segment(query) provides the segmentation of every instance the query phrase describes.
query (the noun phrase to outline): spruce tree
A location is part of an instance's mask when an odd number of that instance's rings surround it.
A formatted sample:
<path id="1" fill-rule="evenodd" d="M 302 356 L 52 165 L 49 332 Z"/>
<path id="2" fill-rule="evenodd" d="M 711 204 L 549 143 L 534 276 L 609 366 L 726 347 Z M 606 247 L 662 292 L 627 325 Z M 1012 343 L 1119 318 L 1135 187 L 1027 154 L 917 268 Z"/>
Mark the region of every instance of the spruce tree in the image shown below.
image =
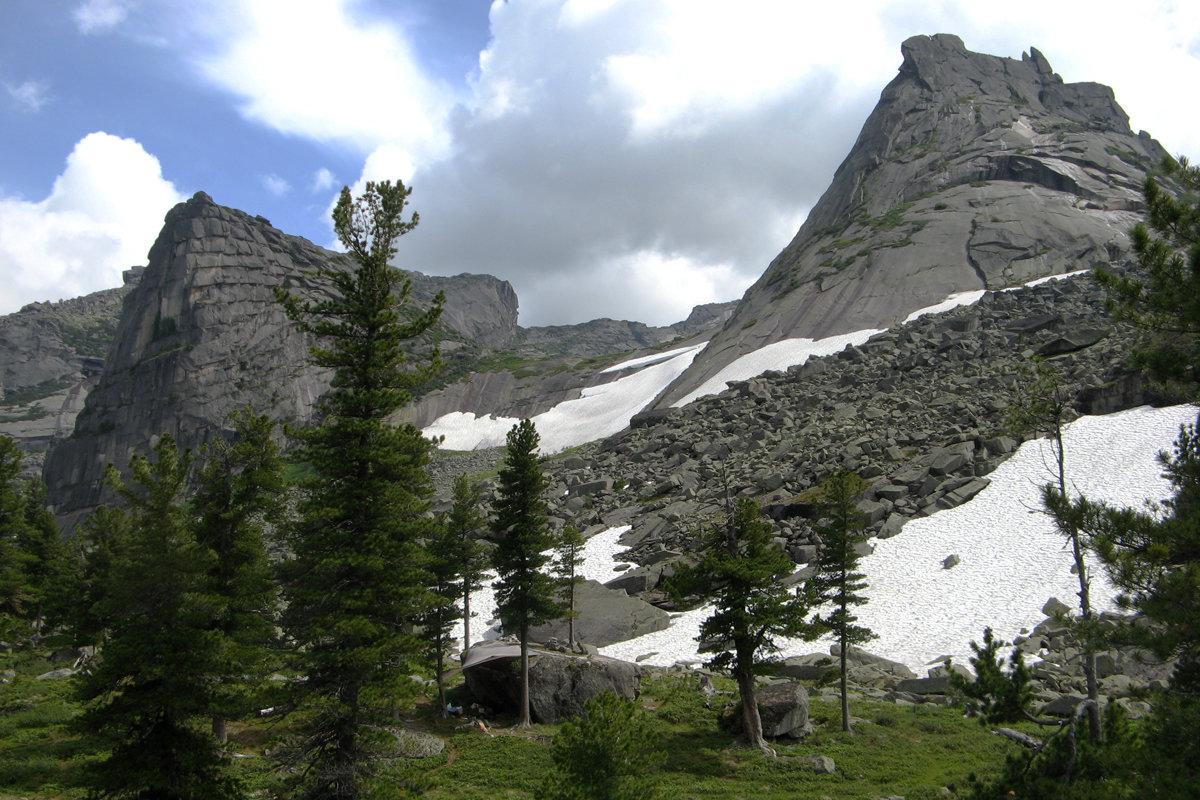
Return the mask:
<path id="1" fill-rule="evenodd" d="M 554 571 L 560 583 L 560 592 L 563 598 L 563 613 L 568 625 L 568 646 L 573 651 L 576 645 L 574 622 L 579 613 L 576 607 L 576 587 L 585 580 L 577 573 L 583 562 L 583 548 L 585 541 L 577 527 L 571 523 L 564 527 L 556 546 L 556 559 L 554 563 Z"/>
<path id="2" fill-rule="evenodd" d="M 487 555 L 480 541 L 480 537 L 486 524 L 481 512 L 482 497 L 479 487 L 471 483 L 466 474 L 460 474 L 454 480 L 452 492 L 452 506 L 446 521 L 447 534 L 453 539 L 457 551 L 460 595 L 462 600 L 463 638 L 464 659 L 470 649 L 471 593 L 479 587 L 487 567 Z"/>
<path id="3" fill-rule="evenodd" d="M 253 708 L 252 700 L 268 670 L 278 614 L 278 588 L 267 554 L 265 539 L 268 529 L 281 521 L 285 489 L 279 447 L 272 441 L 273 423 L 265 416 L 257 416 L 247 409 L 232 414 L 232 439 L 218 438 L 200 452 L 206 462 L 197 477 L 198 486 L 193 500 L 198 544 L 211 550 L 215 557 L 208 575 L 208 589 L 222 601 L 212 624 L 219 633 L 224 676 L 212 721 L 214 735 L 222 742 L 226 741 L 225 720 L 242 716 Z"/>
<path id="4" fill-rule="evenodd" d="M 547 776 L 537 797 L 546 800 L 591 800 L 598 797 L 607 800 L 651 800 L 662 795 L 654 771 L 664 758 L 661 739 L 647 715 L 633 703 L 610 692 L 603 692 L 586 701 L 583 719 L 564 721 L 554 737 L 551 750 L 555 771 Z"/>
<path id="5" fill-rule="evenodd" d="M 397 239 L 415 226 L 419 217 L 403 218 L 410 191 L 401 182 L 369 182 L 358 200 L 344 187 L 333 214 L 335 231 L 350 257 L 316 270 L 315 278 L 329 290 L 326 299 L 307 302 L 281 291 L 278 295 L 291 317 L 320 342 L 310 350 L 313 363 L 334 373 L 330 389 L 316 404 L 317 426 L 300 432 L 300 456 L 311 466 L 313 477 L 304 482 L 298 520 L 286 530 L 291 557 L 280 570 L 287 605 L 283 621 L 305 680 L 298 684 L 314 713 L 298 755 L 304 763 L 298 797 L 350 800 L 364 795 L 375 772 L 375 753 L 388 736 L 381 728 L 386 710 L 413 688 L 408 676 L 419 666 L 424 647 L 414 627 L 430 606 L 423 539 L 429 536 L 433 520 L 427 515 L 432 488 L 426 471 L 431 445 L 413 425 L 391 425 L 385 420 L 410 400 L 409 388 L 429 379 L 438 362 L 406 369 L 406 343 L 428 330 L 440 317 L 442 296 L 428 309 L 406 317 L 401 311 L 412 293 L 412 282 L 390 264 Z"/>
<path id="6" fill-rule="evenodd" d="M 518 727 L 527 728 L 531 723 L 529 695 L 529 669 L 528 646 L 530 629 L 555 618 L 560 612 L 554 579 L 544 571 L 551 558 L 547 553 L 556 543 L 550 528 L 543 494 L 548 486 L 537 456 L 539 437 L 533 423 L 526 418 L 514 426 L 507 435 L 505 460 L 500 470 L 497 494 L 493 507 L 492 529 L 498 541 L 492 556 L 497 579 L 494 585 L 498 613 L 505 631 L 517 634 L 520 644 L 521 690 Z"/>
<path id="7" fill-rule="evenodd" d="M 446 520 L 439 520 L 426 544 L 426 552 L 428 559 L 429 588 L 432 595 L 432 604 L 421 621 L 421 626 L 433 657 L 439 707 L 443 717 L 447 715 L 447 706 L 444 676 L 446 654 L 452 643 L 452 630 L 459 617 L 458 603 L 462 596 L 461 562 L 458 539 L 453 534 Z"/>
<path id="8" fill-rule="evenodd" d="M 772 529 L 753 500 L 741 499 L 735 504 L 727 499 L 727 518 L 710 530 L 701 545 L 700 562 L 679 569 L 667 584 L 676 597 L 711 596 L 715 611 L 701 624 L 700 641 L 719 643 L 720 651 L 707 662 L 710 667 L 730 670 L 738 684 L 744 733 L 750 745 L 772 756 L 775 751 L 764 741 L 755 690 L 755 676 L 763 671 L 775 651 L 774 638 L 778 636 L 815 638 L 818 627 L 804 622 L 813 596 L 803 587 L 790 591 L 781 581 L 792 572 L 792 563 L 786 554 L 772 543 Z"/>
<path id="9" fill-rule="evenodd" d="M 87 706 L 78 723 L 108 744 L 108 757 L 87 774 L 93 796 L 101 798 L 162 798 L 172 800 L 241 797 L 241 787 L 226 773 L 226 760 L 217 741 L 195 724 L 213 710 L 215 685 L 223 678 L 218 634 L 211 624 L 222 602 L 208 591 L 206 578 L 214 559 L 210 551 L 196 543 L 190 512 L 183 499 L 189 459 L 164 435 L 154 448 L 155 461 L 136 455 L 130 463 L 131 483 L 126 483 L 111 466 L 105 478 L 127 507 L 127 522 L 114 529 L 124 531 L 124 541 L 102 574 L 103 588 L 94 612 L 106 635 L 90 673 L 81 673 L 77 692 Z"/>
<path id="10" fill-rule="evenodd" d="M 31 559 L 22 546 L 28 535 L 28 519 L 26 511 L 26 498 L 20 484 L 21 454 L 11 437 L 0 436 L 0 637 L 8 638 L 22 630 L 34 601 L 34 593 L 27 572 Z"/>
<path id="11" fill-rule="evenodd" d="M 840 469 L 827 478 L 820 486 L 819 501 L 825 519 L 818 529 L 821 541 L 817 572 L 809 582 L 817 604 L 831 606 L 827 614 L 815 616 L 813 621 L 832 632 L 839 648 L 839 682 L 843 731 L 852 733 L 848 704 L 847 663 L 849 646 L 868 642 L 876 636 L 869 629 L 858 624 L 853 608 L 868 602 L 861 593 L 867 586 L 864 574 L 857 572 L 859 559 L 855 546 L 861 539 L 862 515 L 855 503 L 867 485 L 859 476 L 845 469 Z"/>

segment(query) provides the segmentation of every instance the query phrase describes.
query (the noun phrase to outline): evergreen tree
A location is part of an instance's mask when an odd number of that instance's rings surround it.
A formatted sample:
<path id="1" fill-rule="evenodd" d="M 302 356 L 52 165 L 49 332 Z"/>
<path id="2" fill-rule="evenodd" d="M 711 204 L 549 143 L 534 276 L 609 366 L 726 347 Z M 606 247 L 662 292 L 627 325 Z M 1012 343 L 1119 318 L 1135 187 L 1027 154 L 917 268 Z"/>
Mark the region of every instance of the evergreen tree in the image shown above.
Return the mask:
<path id="1" fill-rule="evenodd" d="M 486 525 L 481 512 L 481 492 L 478 486 L 472 484 L 466 474 L 460 474 L 454 480 L 452 492 L 452 506 L 446 521 L 447 534 L 454 540 L 458 556 L 459 587 L 461 591 L 463 623 L 464 627 L 463 644 L 464 660 L 471 647 L 470 623 L 471 619 L 471 593 L 479 587 L 487 567 L 487 555 L 479 539 Z"/>
<path id="2" fill-rule="evenodd" d="M 53 514 L 48 511 L 45 486 L 39 478 L 21 480 L 22 454 L 10 437 L 0 435 L 0 636 L 22 635 L 30 631 L 35 639 L 39 638 L 46 616 L 53 622 L 61 621 L 64 603 L 70 598 L 70 589 L 67 585 L 68 555 Z"/>
<path id="3" fill-rule="evenodd" d="M 49 511 L 46 486 L 42 480 L 34 478 L 27 481 L 23 489 L 25 520 L 23 535 L 18 535 L 19 548 L 24 556 L 26 582 L 31 595 L 31 621 L 37 637 L 45 624 L 56 625 L 65 622 L 72 592 L 70 558 L 67 546 L 62 538 L 55 516 Z"/>
<path id="4" fill-rule="evenodd" d="M 1142 268 L 1142 276 L 1118 275 L 1098 267 L 1094 274 L 1109 293 L 1109 309 L 1117 318 L 1129 320 L 1150 333 L 1150 337 L 1136 353 L 1136 362 L 1161 382 L 1160 386 L 1169 394 L 1189 398 L 1200 394 L 1200 168 L 1190 165 L 1185 157 L 1177 160 L 1168 158 L 1163 162 L 1162 177 L 1147 176 L 1143 189 L 1147 209 L 1146 222 L 1137 224 L 1131 232 L 1134 251 Z M 1160 180 L 1174 186 L 1178 193 L 1160 185 Z"/>
<path id="5" fill-rule="evenodd" d="M 0 637 L 8 638 L 23 628 L 34 599 L 34 592 L 26 572 L 31 560 L 22 545 L 28 535 L 28 519 L 26 511 L 26 498 L 19 481 L 22 456 L 11 437 L 0 436 Z"/>
<path id="6" fill-rule="evenodd" d="M 1048 362 L 1037 360 L 1032 370 L 1025 370 L 1021 376 L 1017 395 L 1006 419 L 1008 426 L 1019 435 L 1030 433 L 1048 436 L 1054 464 L 1053 482 L 1043 486 L 1043 506 L 1053 519 L 1058 530 L 1070 544 L 1074 570 L 1079 584 L 1078 596 L 1080 613 L 1079 627 L 1084 644 L 1083 665 L 1088 701 L 1089 730 L 1093 738 L 1099 740 L 1103 734 L 1096 663 L 1090 589 L 1090 569 L 1085 559 L 1086 537 L 1070 515 L 1056 514 L 1053 509 L 1061 507 L 1067 498 L 1066 457 L 1063 435 L 1065 426 L 1075 415 L 1071 407 L 1071 395 L 1061 377 Z"/>
<path id="7" fill-rule="evenodd" d="M 226 739 L 225 719 L 239 717 L 251 710 L 254 690 L 268 672 L 271 647 L 274 643 L 278 603 L 278 588 L 268 560 L 265 539 L 267 528 L 278 523 L 283 512 L 284 484 L 279 447 L 271 440 L 274 424 L 265 416 L 256 416 L 248 409 L 232 414 L 233 440 L 217 439 L 201 452 L 206 461 L 198 476 L 198 486 L 193 500 L 197 542 L 215 555 L 208 577 L 208 589 L 223 602 L 212 623 L 220 635 L 220 657 L 225 664 L 212 731 L 222 744 Z"/>
<path id="8" fill-rule="evenodd" d="M 101 505 L 83 521 L 75 541 L 71 561 L 74 567 L 72 576 L 73 598 L 68 607 L 68 621 L 75 646 L 102 645 L 107 637 L 107 624 L 106 609 L 111 603 L 109 596 L 115 584 L 113 576 L 115 565 L 124 558 L 129 538 L 129 516 L 123 509 Z"/>
<path id="9" fill-rule="evenodd" d="M 772 526 L 763 519 L 756 503 L 744 498 L 735 504 L 727 499 L 727 518 L 710 530 L 701 546 L 701 558 L 697 564 L 680 568 L 667 584 L 676 597 L 711 596 L 715 611 L 701 625 L 699 640 L 719 643 L 720 650 L 707 664 L 714 668 L 731 670 L 738 685 L 744 732 L 749 744 L 772 756 L 774 752 L 764 740 L 755 691 L 755 675 L 761 672 L 775 651 L 774 638 L 780 636 L 815 638 L 819 629 L 805 622 L 812 598 L 805 588 L 790 592 L 780 581 L 792 572 L 792 562 L 772 541 Z"/>
<path id="10" fill-rule="evenodd" d="M 498 576 L 494 585 L 498 613 L 505 631 L 518 635 L 521 655 L 521 692 L 518 727 L 527 728 L 530 724 L 528 640 L 530 629 L 555 618 L 560 612 L 554 579 L 544 571 L 550 560 L 546 552 L 554 546 L 555 540 L 550 530 L 543 494 L 547 486 L 537 453 L 539 438 L 533 423 L 527 418 L 513 427 L 506 436 L 507 452 L 499 474 L 499 484 L 493 510 L 492 528 L 498 540 L 492 554 L 493 564 Z"/>
<path id="11" fill-rule="evenodd" d="M 653 771 L 663 760 L 661 741 L 648 717 L 632 703 L 610 692 L 603 692 L 586 701 L 584 719 L 567 721 L 561 724 L 553 740 L 551 755 L 556 771 L 548 776 L 538 797 L 548 800 L 648 800 L 660 796 Z"/>
<path id="12" fill-rule="evenodd" d="M 561 585 L 561 593 L 564 597 L 563 604 L 563 612 L 568 624 L 568 646 L 573 651 L 576 645 L 574 622 L 578 615 L 576 604 L 576 587 L 585 580 L 577 574 L 584 561 L 583 554 L 584 539 L 576 526 L 569 524 L 564 527 L 556 547 L 556 559 L 554 563 L 554 571 Z"/>
<path id="13" fill-rule="evenodd" d="M 384 421 L 410 400 L 409 388 L 429 379 L 438 362 L 406 370 L 406 342 L 428 330 L 441 315 L 441 295 L 429 309 L 406 318 L 400 313 L 412 290 L 412 282 L 390 264 L 397 239 L 417 225 L 418 215 L 403 219 L 411 189 L 387 181 L 369 184 L 356 201 L 344 187 L 333 214 L 335 231 L 351 258 L 316 270 L 316 278 L 328 287 L 328 298 L 307 303 L 281 290 L 279 297 L 291 317 L 322 343 L 310 350 L 314 365 L 333 371 L 332 388 L 316 403 L 318 426 L 299 433 L 302 455 L 315 473 L 305 484 L 297 522 L 286 531 L 292 557 L 280 569 L 287 606 L 282 620 L 306 679 L 297 685 L 316 708 L 298 756 L 304 760 L 299 797 L 347 800 L 363 796 L 374 773 L 374 753 L 388 735 L 378 727 L 384 710 L 412 686 L 408 676 L 420 662 L 424 647 L 414 627 L 430 606 L 426 560 L 420 541 L 429 535 L 433 521 L 427 514 L 432 489 L 426 471 L 431 445 L 413 425 L 393 426 Z"/>
<path id="14" fill-rule="evenodd" d="M 833 633 L 839 649 L 839 678 L 843 731 L 851 733 L 847 680 L 847 659 L 849 646 L 869 641 L 876 637 L 867 627 L 859 625 L 852 608 L 868 602 L 860 593 L 866 588 L 865 576 L 857 571 L 859 558 L 854 546 L 863 538 L 861 533 L 862 515 L 855 503 L 867 485 L 860 477 L 844 468 L 835 472 L 822 483 L 819 494 L 819 501 L 826 518 L 819 528 L 821 543 L 817 572 L 809 582 L 817 605 L 831 604 L 831 609 L 826 615 L 814 617 L 813 623 L 822 625 Z"/>
<path id="15" fill-rule="evenodd" d="M 462 596 L 461 563 L 458 538 L 453 534 L 449 525 L 443 520 L 434 529 L 426 545 L 432 604 L 422 621 L 422 627 L 433 655 L 439 706 L 442 716 L 447 716 L 447 707 L 444 678 L 446 653 L 452 642 L 451 632 L 459 617 L 458 602 Z"/>
<path id="16" fill-rule="evenodd" d="M 163 436 L 154 448 L 155 462 L 136 455 L 129 464 L 133 482 L 127 485 L 110 466 L 106 480 L 129 508 L 127 526 L 119 557 L 104 570 L 104 589 L 95 611 L 108 636 L 90 673 L 81 673 L 78 696 L 88 704 L 79 724 L 108 742 L 110 751 L 106 760 L 88 772 L 93 796 L 103 798 L 231 798 L 243 795 L 240 786 L 228 776 L 219 743 L 196 727 L 196 720 L 212 712 L 215 685 L 221 678 L 218 635 L 211 624 L 221 601 L 207 591 L 206 578 L 214 560 L 210 551 L 196 543 L 189 511 L 182 499 L 188 471 L 188 456 L 179 452 L 170 436 Z"/>

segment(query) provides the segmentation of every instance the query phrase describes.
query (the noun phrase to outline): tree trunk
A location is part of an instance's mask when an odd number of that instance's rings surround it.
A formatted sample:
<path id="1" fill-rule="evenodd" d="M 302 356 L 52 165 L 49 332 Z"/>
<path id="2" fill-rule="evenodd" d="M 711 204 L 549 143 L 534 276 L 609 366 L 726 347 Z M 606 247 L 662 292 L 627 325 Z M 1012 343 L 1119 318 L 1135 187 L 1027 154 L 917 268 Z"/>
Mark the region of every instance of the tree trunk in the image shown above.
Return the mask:
<path id="1" fill-rule="evenodd" d="M 1087 696 L 1091 702 L 1088 708 L 1089 732 L 1093 740 L 1098 742 L 1103 740 L 1102 716 L 1099 704 L 1099 691 L 1096 669 L 1095 653 L 1089 637 L 1085 637 L 1083 667 L 1086 682 Z M 1089 580 L 1079 531 L 1072 525 L 1066 532 L 1071 541 L 1075 567 L 1080 587 L 1078 595 L 1082 621 L 1086 624 L 1092 620 Z M 1067 500 L 1065 474 L 1065 451 L 1063 442 L 1061 425 L 1056 425 L 1055 436 L 1057 451 L 1059 491 L 1064 502 Z"/>
<path id="2" fill-rule="evenodd" d="M 776 752 L 767 744 L 763 736 L 761 717 L 757 706 L 755 681 L 751 667 L 753 653 L 744 653 L 744 647 L 739 645 L 736 649 L 736 663 L 734 669 L 739 691 L 745 736 L 749 745 L 772 757 L 776 757 Z"/>
<path id="3" fill-rule="evenodd" d="M 448 716 L 445 688 L 443 675 L 444 671 L 444 651 L 446 646 L 446 642 L 440 632 L 437 638 L 436 671 L 436 677 L 439 702 L 441 716 L 444 718 Z"/>
<path id="4" fill-rule="evenodd" d="M 520 632 L 521 676 L 521 687 L 520 714 L 517 727 L 523 729 L 531 728 L 531 720 L 529 690 L 528 629 L 522 625 Z"/>
<path id="5" fill-rule="evenodd" d="M 463 646 L 463 660 L 465 663 L 466 657 L 470 650 L 471 641 L 470 634 L 470 619 L 471 615 L 470 606 L 470 583 L 464 579 L 463 584 L 463 621 L 464 625 Z"/>
<path id="6" fill-rule="evenodd" d="M 842 721 L 842 730 L 852 735 L 854 734 L 850 724 L 850 720 L 848 700 L 847 671 L 847 654 L 848 646 L 845 634 L 840 639 L 840 697 Z"/>
<path id="7" fill-rule="evenodd" d="M 227 734 L 227 727 L 225 717 L 218 715 L 214 715 L 211 720 L 211 731 L 213 736 L 223 745 L 227 744 L 228 739 Z"/>

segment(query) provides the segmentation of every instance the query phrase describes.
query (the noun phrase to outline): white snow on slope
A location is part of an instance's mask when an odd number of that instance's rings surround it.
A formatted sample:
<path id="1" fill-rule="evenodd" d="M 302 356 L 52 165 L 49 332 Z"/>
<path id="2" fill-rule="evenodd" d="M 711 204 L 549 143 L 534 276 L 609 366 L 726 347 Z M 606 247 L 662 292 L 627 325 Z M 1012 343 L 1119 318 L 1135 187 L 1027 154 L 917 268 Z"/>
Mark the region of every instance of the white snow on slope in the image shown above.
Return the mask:
<path id="1" fill-rule="evenodd" d="M 697 345 L 677 351 L 677 355 L 606 384 L 583 389 L 581 397 L 566 401 L 532 418 L 540 436 L 540 453 L 551 454 L 579 444 L 608 436 L 627 427 L 631 417 L 646 406 L 666 386 L 682 373 L 690 364 L 703 345 Z M 427 436 L 444 436 L 443 449 L 471 450 L 504 445 L 507 432 L 519 421 L 514 418 L 489 416 L 480 417 L 468 412 L 452 412 L 437 419 L 422 431 Z"/>
<path id="2" fill-rule="evenodd" d="M 1007 640 L 1041 620 L 1040 607 L 1053 595 L 1071 605 L 1077 602 L 1078 580 L 1070 571 L 1072 558 L 1046 516 L 1040 512 L 1040 487 L 1051 478 L 1045 440 L 1028 442 L 987 477 L 993 482 L 969 503 L 907 524 L 898 536 L 878 542 L 874 553 L 860 562 L 869 584 L 864 594 L 870 601 L 858 610 L 861 621 L 879 636 L 864 648 L 907 665 L 920 675 L 930 661 L 947 654 L 966 664 L 970 640 L 980 641 L 985 625 Z M 1132 506 L 1167 497 L 1170 491 L 1155 457 L 1172 446 L 1181 424 L 1195 422 L 1197 410 L 1193 405 L 1160 409 L 1142 408 L 1107 416 L 1081 418 L 1066 429 L 1068 484 L 1094 499 Z M 701 622 L 712 611 L 706 607 L 678 616 L 670 628 L 600 649 L 603 654 L 630 660 L 648 653 L 657 653 L 644 662 L 660 665 L 699 660 L 695 639 Z M 1093 569 L 1092 602 L 1096 609 L 1112 608 L 1113 592 L 1101 569 Z M 829 642 L 781 642 L 784 656 L 825 650 Z M 948 571 L 941 567 L 943 558 L 956 553 L 962 562 Z"/>
<path id="3" fill-rule="evenodd" d="M 697 349 L 698 346 L 690 346 L 656 353 L 641 357 L 636 358 L 615 364 L 600 371 L 601 374 L 643 366 L 659 362 L 678 355 L 684 353 Z"/>
<path id="4" fill-rule="evenodd" d="M 804 364 L 809 357 L 833 355 L 849 345 L 860 345 L 883 330 L 867 329 L 820 339 L 796 338 L 778 341 L 740 357 L 725 367 L 695 390 L 674 403 L 674 407 L 684 406 L 703 396 L 720 393 L 725 390 L 731 381 L 747 380 L 770 370 L 783 370 L 791 366 Z"/>
<path id="5" fill-rule="evenodd" d="M 960 306 L 971 305 L 979 301 L 987 290 L 974 290 L 952 294 L 940 303 L 924 307 L 909 314 L 904 321 L 905 325 L 925 315 L 944 312 Z"/>

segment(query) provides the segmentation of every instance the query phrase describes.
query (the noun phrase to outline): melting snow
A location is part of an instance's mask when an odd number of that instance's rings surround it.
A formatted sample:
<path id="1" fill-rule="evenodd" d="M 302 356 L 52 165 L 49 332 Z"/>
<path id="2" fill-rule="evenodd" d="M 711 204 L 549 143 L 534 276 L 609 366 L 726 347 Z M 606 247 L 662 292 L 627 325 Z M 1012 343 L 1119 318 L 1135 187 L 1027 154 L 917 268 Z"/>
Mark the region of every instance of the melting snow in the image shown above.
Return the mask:
<path id="1" fill-rule="evenodd" d="M 963 305 L 971 305 L 979 301 L 987 290 L 974 290 L 951 294 L 942 302 L 916 310 L 907 316 L 904 321 L 905 325 L 925 315 L 944 312 Z"/>
<path id="2" fill-rule="evenodd" d="M 609 383 L 583 389 L 581 397 L 563 402 L 547 411 L 532 418 L 540 436 L 542 453 L 550 454 L 621 431 L 628 426 L 631 417 L 646 406 L 664 388 L 687 368 L 703 345 L 697 345 L 676 351 L 673 356 Z M 519 421 L 514 418 L 490 416 L 480 417 L 468 412 L 452 412 L 439 418 L 423 430 L 425 436 L 444 436 L 443 449 L 470 450 L 504 445 L 507 432 Z"/>
<path id="3" fill-rule="evenodd" d="M 929 662 L 947 654 L 964 664 L 970 654 L 969 641 L 981 639 L 983 628 L 990 625 L 1005 640 L 1042 620 L 1040 608 L 1053 595 L 1073 606 L 1079 583 L 1071 573 L 1072 557 L 1047 517 L 1040 512 L 1040 486 L 1049 480 L 1047 443 L 1043 440 L 1027 443 L 987 477 L 993 482 L 975 498 L 962 506 L 909 522 L 898 536 L 878 542 L 874 553 L 860 562 L 869 584 L 864 593 L 870 601 L 858 610 L 861 621 L 880 636 L 865 648 L 906 664 L 920 675 Z M 1181 424 L 1195 421 L 1197 410 L 1193 405 L 1160 409 L 1142 408 L 1107 416 L 1080 418 L 1066 432 L 1068 484 L 1094 499 L 1134 506 L 1169 496 L 1169 486 L 1161 476 L 1155 454 L 1172 446 Z M 679 615 L 668 629 L 602 648 L 601 653 L 629 660 L 655 652 L 645 663 L 663 665 L 700 659 L 695 640 L 700 624 L 711 611 L 706 607 Z M 1101 569 L 1093 569 L 1092 600 L 1097 611 L 1112 607 L 1114 593 Z M 781 641 L 784 656 L 824 650 L 821 642 Z M 948 555 L 957 554 L 962 563 L 946 571 L 940 564 Z"/>
<path id="4" fill-rule="evenodd" d="M 770 370 L 782 370 L 791 366 L 804 364 L 810 356 L 826 356 L 839 352 L 849 345 L 860 345 L 883 330 L 867 329 L 816 340 L 805 338 L 793 338 L 779 341 L 742 356 L 732 362 L 694 391 L 674 403 L 674 407 L 684 406 L 701 397 L 724 391 L 730 382 L 752 378 Z"/>

